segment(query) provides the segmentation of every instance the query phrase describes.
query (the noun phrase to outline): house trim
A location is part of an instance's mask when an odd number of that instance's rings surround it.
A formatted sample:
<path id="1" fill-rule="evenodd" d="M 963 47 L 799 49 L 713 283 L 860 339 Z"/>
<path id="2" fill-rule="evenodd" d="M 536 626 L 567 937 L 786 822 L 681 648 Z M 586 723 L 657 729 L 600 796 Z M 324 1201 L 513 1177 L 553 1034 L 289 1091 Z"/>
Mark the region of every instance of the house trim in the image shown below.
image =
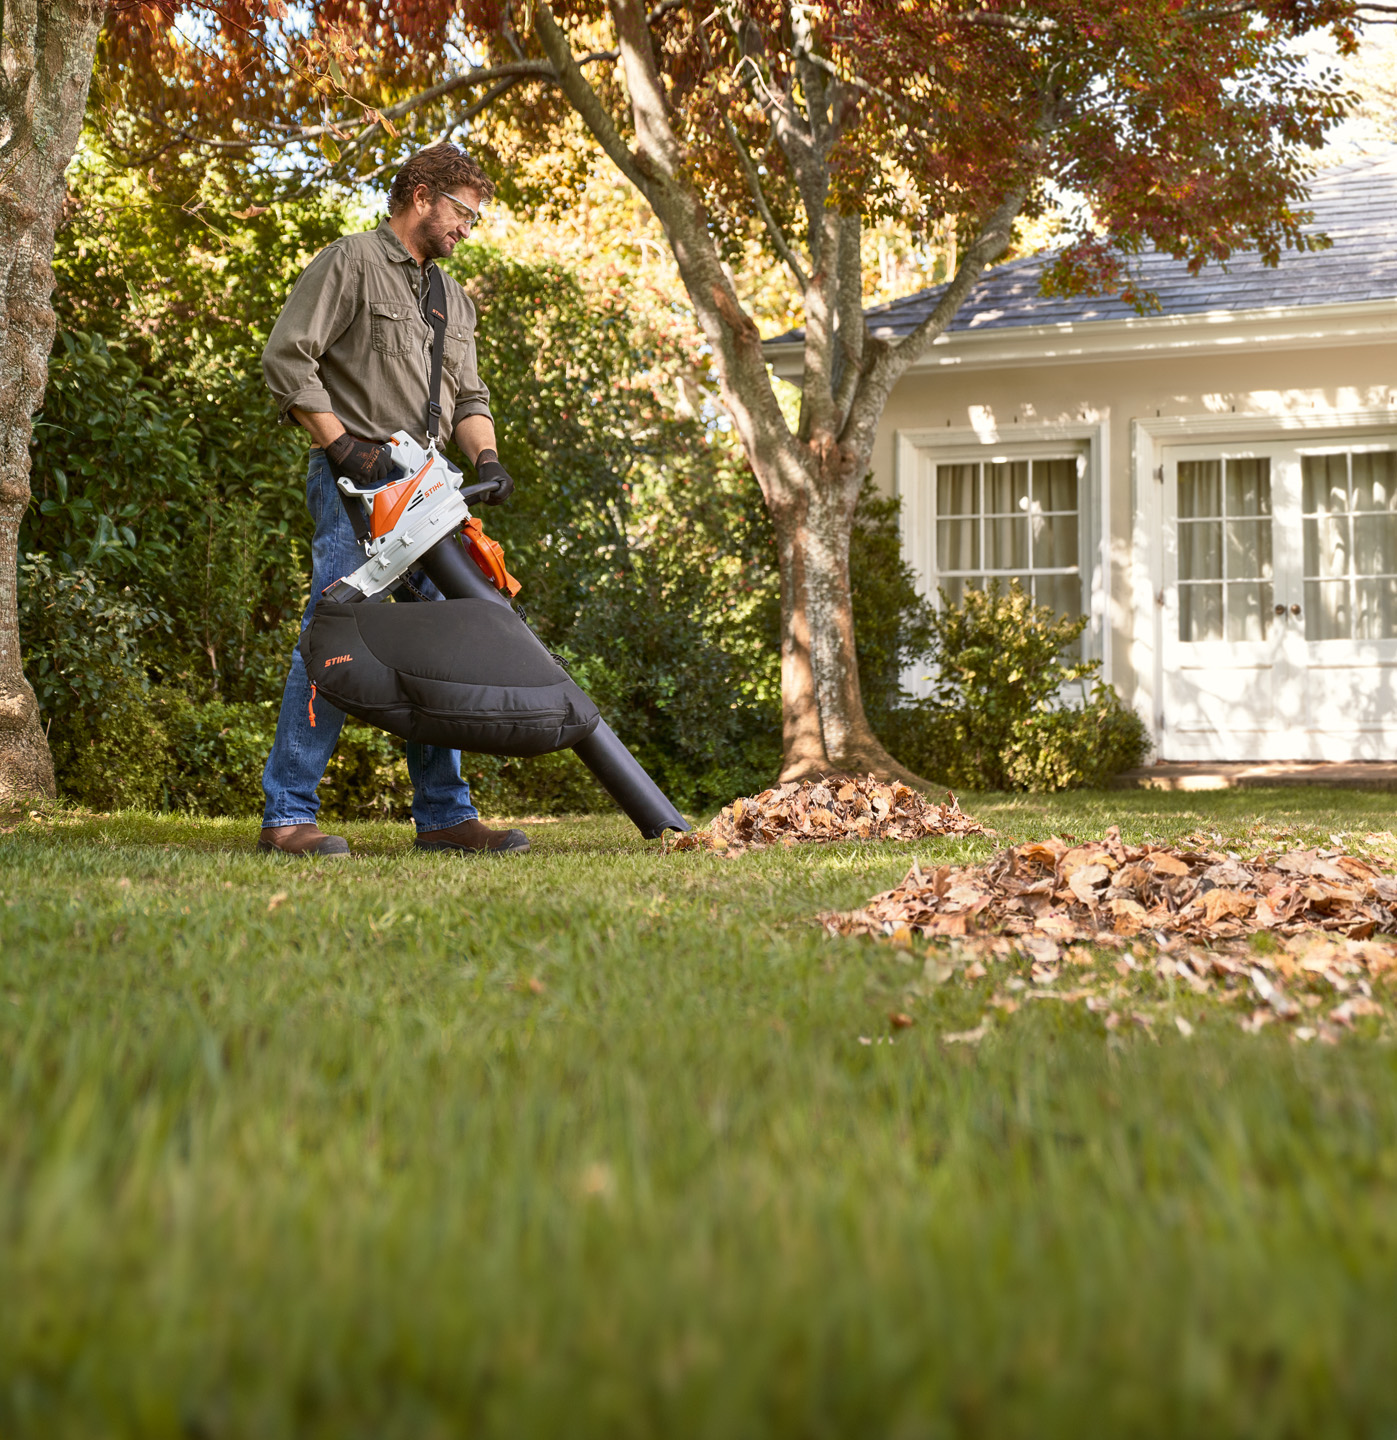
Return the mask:
<path id="1" fill-rule="evenodd" d="M 1070 363 L 1101 363 L 1132 357 L 1162 357 L 1214 353 L 1259 346 L 1307 349 L 1397 340 L 1397 298 L 1356 302 L 1271 307 L 1244 311 L 1212 311 L 1172 315 L 1150 315 L 1114 320 L 1086 319 L 1046 325 L 1014 325 L 976 331 L 957 330 L 941 335 L 908 374 L 949 368 L 973 369 Z M 804 341 L 771 341 L 764 345 L 765 354 L 777 377 L 799 384 L 803 369 Z M 876 323 L 869 330 L 878 337 Z"/>
<path id="2" fill-rule="evenodd" d="M 1130 654 L 1136 684 L 1131 704 L 1146 722 L 1157 751 L 1163 734 L 1163 490 L 1162 473 L 1164 447 L 1171 444 L 1214 441 L 1224 444 L 1274 441 L 1281 436 L 1305 434 L 1354 440 L 1362 430 L 1397 430 L 1397 405 L 1332 411 L 1188 415 L 1132 419 L 1131 426 L 1131 503 L 1132 509 Z"/>
<path id="3" fill-rule="evenodd" d="M 1089 542 L 1083 552 L 1093 566 L 1089 587 L 1091 632 L 1098 643 L 1104 681 L 1111 682 L 1113 666 L 1113 637 L 1118 619 L 1111 599 L 1111 550 L 1110 439 L 1109 412 L 1088 415 L 1079 421 L 1014 426 L 1004 434 L 989 420 L 978 426 L 894 431 L 894 493 L 905 505 L 918 503 L 914 487 L 920 455 L 929 451 L 947 457 L 954 452 L 984 454 L 998 448 L 1017 454 L 1034 445 L 1072 444 L 1085 446 L 1089 502 L 1088 523 Z M 903 561 L 914 564 L 908 545 L 908 530 L 905 514 L 900 520 Z"/>

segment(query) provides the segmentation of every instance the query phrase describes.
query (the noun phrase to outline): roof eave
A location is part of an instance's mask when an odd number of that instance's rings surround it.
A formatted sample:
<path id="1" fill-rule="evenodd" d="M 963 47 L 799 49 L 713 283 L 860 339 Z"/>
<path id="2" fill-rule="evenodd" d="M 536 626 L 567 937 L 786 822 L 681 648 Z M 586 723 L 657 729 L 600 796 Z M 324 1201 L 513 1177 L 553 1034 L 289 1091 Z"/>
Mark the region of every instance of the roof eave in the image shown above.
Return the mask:
<path id="1" fill-rule="evenodd" d="M 1107 362 L 1124 359 L 1190 355 L 1267 345 L 1299 350 L 1397 339 L 1397 296 L 1365 301 L 1145 316 L 955 331 L 938 337 L 929 352 L 911 366 L 911 372 L 1051 364 Z M 803 340 L 766 341 L 763 350 L 777 377 L 798 382 L 803 368 Z"/>

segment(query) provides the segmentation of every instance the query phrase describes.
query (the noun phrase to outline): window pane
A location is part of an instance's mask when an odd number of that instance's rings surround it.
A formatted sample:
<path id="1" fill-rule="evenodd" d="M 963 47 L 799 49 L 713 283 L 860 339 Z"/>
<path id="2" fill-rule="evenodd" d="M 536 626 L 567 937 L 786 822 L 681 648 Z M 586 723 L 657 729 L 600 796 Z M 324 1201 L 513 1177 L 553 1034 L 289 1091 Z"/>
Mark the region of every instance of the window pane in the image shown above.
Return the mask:
<path id="1" fill-rule="evenodd" d="M 1223 638 L 1223 588 L 1221 584 L 1180 584 L 1179 589 L 1179 619 L 1180 641 L 1190 643 Z"/>
<path id="2" fill-rule="evenodd" d="M 1034 581 L 1034 603 L 1052 607 L 1058 614 L 1074 618 L 1082 613 L 1081 579 L 1076 575 L 1062 575 L 1052 576 L 1038 575 Z"/>
<path id="3" fill-rule="evenodd" d="M 1267 516 L 1271 515 L 1271 493 L 1270 462 L 1268 458 L 1229 459 L 1226 463 L 1226 514 L 1234 517 Z"/>
<path id="4" fill-rule="evenodd" d="M 1397 516 L 1366 514 L 1352 517 L 1354 566 L 1355 572 L 1360 575 L 1397 574 Z"/>
<path id="5" fill-rule="evenodd" d="M 1078 519 L 1075 514 L 1050 516 L 1034 516 L 1032 529 L 1033 559 L 1035 567 L 1050 568 L 1075 567 L 1078 562 Z"/>
<path id="6" fill-rule="evenodd" d="M 1180 518 L 1212 517 L 1221 515 L 1221 462 L 1217 460 L 1201 461 L 1181 461 L 1178 465 L 1178 514 Z"/>
<path id="7" fill-rule="evenodd" d="M 1326 456 L 1302 456 L 1303 508 L 1306 513 L 1343 512 L 1347 510 L 1348 456 L 1342 454 Z"/>
<path id="8" fill-rule="evenodd" d="M 1029 464 L 1025 461 L 993 463 L 986 467 L 986 513 L 1018 513 L 1027 508 Z"/>
<path id="9" fill-rule="evenodd" d="M 1322 515 L 1304 518 L 1304 565 L 1306 578 L 1336 578 L 1348 574 L 1349 545 L 1348 540 L 1350 521 L 1347 516 Z"/>
<path id="10" fill-rule="evenodd" d="M 1226 634 L 1229 640 L 1242 641 L 1260 641 L 1267 638 L 1273 618 L 1273 590 L 1270 582 L 1227 584 Z"/>
<path id="11" fill-rule="evenodd" d="M 937 516 L 956 515 L 972 515 L 978 512 L 977 484 L 979 467 L 974 464 L 942 465 L 937 467 Z"/>
<path id="12" fill-rule="evenodd" d="M 1074 459 L 1034 460 L 1032 470 L 1033 501 L 1044 511 L 1075 511 L 1077 507 L 1078 462 Z"/>
<path id="13" fill-rule="evenodd" d="M 1028 520 L 1026 516 L 1011 518 L 990 518 L 985 521 L 987 552 L 986 567 L 993 570 L 1023 569 L 1028 563 Z"/>
<path id="14" fill-rule="evenodd" d="M 1353 507 L 1355 511 L 1378 511 L 1397 512 L 1397 452 L 1386 452 L 1352 454 Z"/>
<path id="15" fill-rule="evenodd" d="M 1304 588 L 1305 593 L 1304 610 L 1306 640 L 1313 641 L 1350 638 L 1349 588 L 1348 581 L 1320 581 L 1306 580 Z"/>
<path id="16" fill-rule="evenodd" d="M 1354 638 L 1361 640 L 1381 640 L 1397 638 L 1397 576 L 1381 579 L 1360 580 L 1356 583 Z"/>
<path id="17" fill-rule="evenodd" d="M 972 570 L 979 567 L 979 521 L 974 519 L 966 520 L 939 520 L 937 524 L 937 555 L 938 570 Z"/>
<path id="18" fill-rule="evenodd" d="M 1226 571 L 1228 579 L 1271 578 L 1271 522 L 1267 520 L 1247 520 L 1235 521 L 1230 519 L 1225 522 L 1227 542 Z"/>
<path id="19" fill-rule="evenodd" d="M 947 604 L 956 605 L 960 603 L 966 586 L 976 584 L 972 577 L 948 576 L 941 579 L 939 587 L 945 596 Z"/>
<path id="20" fill-rule="evenodd" d="M 1218 521 L 1180 523 L 1179 530 L 1179 577 L 1181 581 L 1222 578 L 1222 523 Z"/>

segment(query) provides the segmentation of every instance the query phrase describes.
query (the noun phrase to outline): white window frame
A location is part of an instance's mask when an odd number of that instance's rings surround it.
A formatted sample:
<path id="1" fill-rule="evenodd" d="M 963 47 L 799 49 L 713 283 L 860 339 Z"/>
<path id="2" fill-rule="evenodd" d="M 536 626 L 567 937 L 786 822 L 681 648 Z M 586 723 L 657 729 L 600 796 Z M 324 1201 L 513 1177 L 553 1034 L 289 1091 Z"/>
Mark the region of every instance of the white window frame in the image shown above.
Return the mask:
<path id="1" fill-rule="evenodd" d="M 1089 622 L 1082 638 L 1085 658 L 1101 660 L 1103 680 L 1112 681 L 1112 658 L 1109 464 L 1109 413 L 1102 413 L 1077 422 L 999 427 L 988 421 L 973 426 L 895 431 L 894 493 L 902 502 L 900 520 L 903 558 L 916 575 L 919 593 L 935 602 L 940 578 L 936 569 L 936 486 L 924 482 L 924 467 L 960 463 L 986 464 L 998 460 L 1049 459 L 1073 455 L 1084 460 L 1079 491 L 1079 564 L 1083 585 L 1083 608 Z M 924 694 L 929 686 L 916 667 L 904 673 L 903 686 L 914 694 Z"/>
<path id="2" fill-rule="evenodd" d="M 1305 444 L 1362 445 L 1379 440 L 1397 426 L 1397 405 L 1325 411 L 1230 414 L 1207 413 L 1178 416 L 1133 418 L 1131 424 L 1132 593 L 1129 650 L 1135 681 L 1131 703 L 1147 724 L 1156 750 L 1162 738 L 1164 583 L 1163 453 L 1166 447 L 1182 444 L 1276 444 L 1293 437 L 1297 446 Z"/>

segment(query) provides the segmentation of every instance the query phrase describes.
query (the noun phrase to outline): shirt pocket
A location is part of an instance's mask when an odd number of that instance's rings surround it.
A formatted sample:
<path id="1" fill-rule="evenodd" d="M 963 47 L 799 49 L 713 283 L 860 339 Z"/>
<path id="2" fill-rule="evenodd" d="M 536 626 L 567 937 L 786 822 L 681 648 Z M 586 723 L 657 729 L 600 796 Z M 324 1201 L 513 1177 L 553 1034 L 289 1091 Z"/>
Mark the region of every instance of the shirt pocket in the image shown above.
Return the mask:
<path id="1" fill-rule="evenodd" d="M 421 336 L 418 327 L 414 325 L 411 307 L 390 302 L 370 302 L 372 344 L 375 351 L 385 356 L 399 356 L 410 355 L 421 348 Z"/>
<path id="2" fill-rule="evenodd" d="M 459 389 L 466 377 L 473 376 L 476 364 L 474 334 L 463 325 L 448 324 L 445 335 L 443 358 L 444 369 Z"/>

